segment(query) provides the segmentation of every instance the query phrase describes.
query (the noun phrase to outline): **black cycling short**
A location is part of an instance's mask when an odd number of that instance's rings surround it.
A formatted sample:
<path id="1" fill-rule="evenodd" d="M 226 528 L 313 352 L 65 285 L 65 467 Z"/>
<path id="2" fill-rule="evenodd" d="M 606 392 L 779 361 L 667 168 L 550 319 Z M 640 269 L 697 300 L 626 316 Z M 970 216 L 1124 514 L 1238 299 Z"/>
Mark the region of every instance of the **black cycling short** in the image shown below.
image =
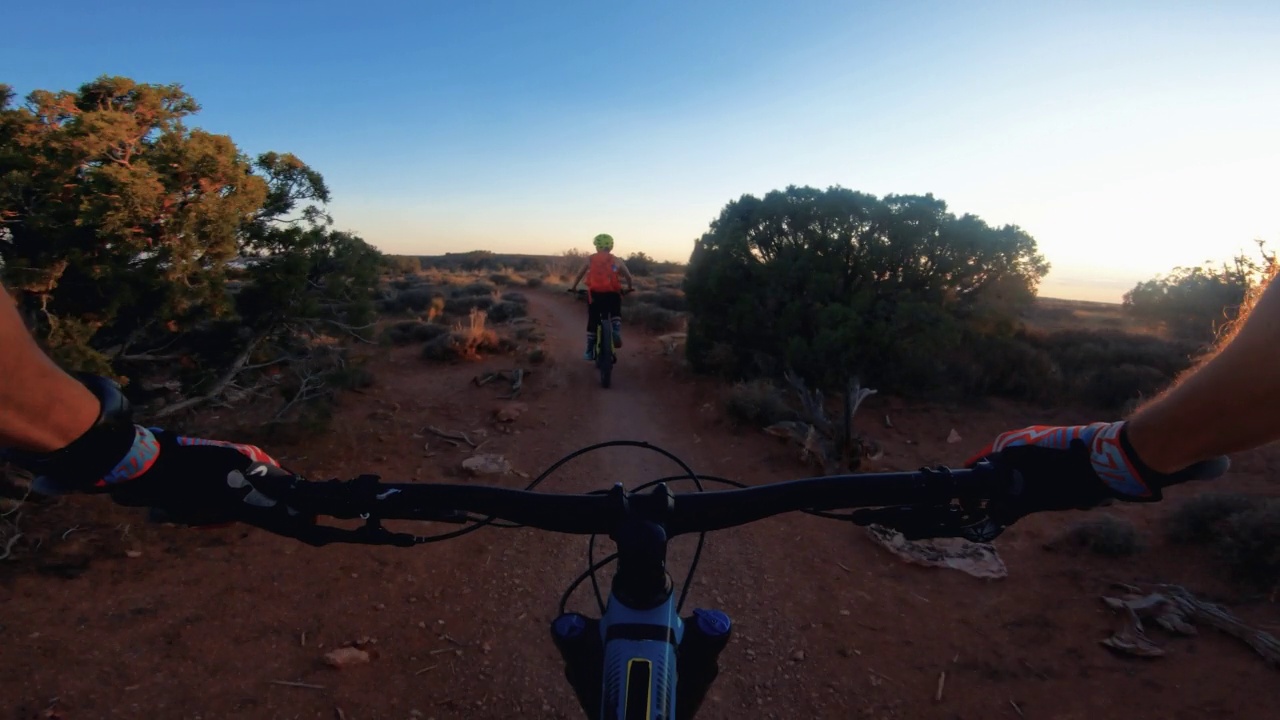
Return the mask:
<path id="1" fill-rule="evenodd" d="M 591 333 L 595 331 L 597 314 L 601 314 L 613 317 L 621 317 L 621 300 L 622 296 L 620 292 L 606 292 L 590 291 L 587 318 L 587 332 Z"/>

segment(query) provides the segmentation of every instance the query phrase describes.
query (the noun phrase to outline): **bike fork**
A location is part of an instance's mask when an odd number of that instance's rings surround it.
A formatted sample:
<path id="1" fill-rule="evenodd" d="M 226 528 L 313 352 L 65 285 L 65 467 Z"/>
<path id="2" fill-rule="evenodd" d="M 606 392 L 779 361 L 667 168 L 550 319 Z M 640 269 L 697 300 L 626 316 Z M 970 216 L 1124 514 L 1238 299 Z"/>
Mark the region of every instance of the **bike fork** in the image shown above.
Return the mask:
<path id="1" fill-rule="evenodd" d="M 718 675 L 718 658 L 730 639 L 732 625 L 728 615 L 718 610 L 696 609 L 691 617 L 683 618 L 684 634 L 676 653 L 676 714 L 674 720 L 691 720 L 699 709 L 712 683 Z M 577 613 L 565 613 L 551 623 L 551 635 L 565 665 L 565 675 L 587 717 L 594 718 L 601 710 L 605 650 L 600 631 L 600 621 Z"/>

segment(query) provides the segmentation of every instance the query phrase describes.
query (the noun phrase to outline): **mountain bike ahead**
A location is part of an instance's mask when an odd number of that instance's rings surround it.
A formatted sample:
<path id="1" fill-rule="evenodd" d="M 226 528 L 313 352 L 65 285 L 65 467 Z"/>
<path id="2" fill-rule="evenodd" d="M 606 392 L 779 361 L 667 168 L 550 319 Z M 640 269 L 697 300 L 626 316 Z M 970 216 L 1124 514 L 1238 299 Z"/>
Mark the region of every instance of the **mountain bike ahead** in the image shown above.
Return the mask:
<path id="1" fill-rule="evenodd" d="M 617 361 L 616 350 L 613 329 L 614 316 L 601 313 L 592 319 L 595 339 L 593 361 L 600 374 L 601 386 L 606 389 L 611 387 L 611 382 L 613 366 Z M 588 289 L 571 289 L 567 292 L 576 293 L 579 298 L 590 302 Z M 624 289 L 619 293 L 624 296 L 632 291 L 628 289 Z"/>
<path id="2" fill-rule="evenodd" d="M 306 520 L 294 537 L 316 547 L 336 542 L 408 547 L 453 538 L 486 527 L 528 527 L 555 532 L 590 535 L 588 567 L 561 596 L 559 616 L 551 623 L 551 636 L 564 662 L 565 674 L 588 718 L 615 720 L 687 720 L 694 717 L 718 672 L 718 657 L 730 638 L 732 624 L 727 615 L 715 609 L 696 609 L 690 616 L 680 616 L 708 531 L 730 528 L 789 511 L 801 511 L 865 525 L 874 523 L 900 530 L 907 538 L 960 537 L 976 541 L 990 541 L 1004 529 L 1003 511 L 1020 503 L 1025 486 L 1019 473 L 986 461 L 963 471 L 939 468 L 908 472 L 818 477 L 749 487 L 731 480 L 699 475 L 670 453 L 642 442 L 616 441 L 582 449 L 552 465 L 524 490 L 475 485 L 382 483 L 377 476 L 365 475 L 349 481 L 313 482 L 289 476 L 254 479 L 254 488 L 297 511 Z M 679 464 L 685 474 L 652 481 L 627 492 L 620 484 L 592 494 L 551 494 L 532 490 L 565 463 L 592 450 L 613 446 L 639 447 L 657 452 Z M 701 535 L 677 602 L 665 563 L 668 539 L 693 532 Z M 440 521 L 471 524 L 456 531 L 426 537 L 390 531 L 381 525 L 384 520 Z M 599 619 L 565 610 L 570 595 L 589 577 L 601 612 Z M 1226 468 L 1225 459 L 1193 466 L 1172 479 L 1177 482 L 1219 476 Z M 595 572 L 616 559 L 617 567 L 607 605 L 601 596 Z M 608 534 L 618 551 L 599 561 L 594 560 L 596 535 Z M 357 530 L 310 523 L 319 516 L 365 521 Z M 692 480 L 700 492 L 673 494 L 667 483 Z M 703 493 L 703 482 L 718 482 L 738 489 Z M 829 511 L 864 507 L 845 515 Z"/>

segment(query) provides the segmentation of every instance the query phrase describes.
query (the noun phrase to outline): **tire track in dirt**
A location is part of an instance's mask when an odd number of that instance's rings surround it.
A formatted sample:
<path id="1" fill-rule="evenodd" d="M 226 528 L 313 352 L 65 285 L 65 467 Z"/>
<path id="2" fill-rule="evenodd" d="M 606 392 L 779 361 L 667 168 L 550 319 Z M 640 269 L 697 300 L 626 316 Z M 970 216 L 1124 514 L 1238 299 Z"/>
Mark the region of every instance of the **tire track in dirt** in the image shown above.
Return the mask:
<path id="1" fill-rule="evenodd" d="M 709 534 L 683 614 L 697 607 L 716 607 L 727 611 L 735 622 L 735 637 L 722 660 L 722 673 L 698 717 L 703 718 L 737 718 L 745 713 L 822 716 L 825 703 L 815 704 L 807 684 L 800 682 L 800 673 L 787 668 L 795 651 L 786 642 L 800 635 L 800 625 L 812 620 L 799 612 L 790 615 L 795 588 L 779 581 L 794 554 L 786 544 L 778 545 L 778 527 L 788 520 L 774 520 Z M 621 439 L 645 441 L 672 452 L 701 474 L 734 476 L 722 469 L 751 448 L 760 448 L 751 436 L 717 445 L 724 437 L 704 442 L 708 422 L 682 385 L 673 381 L 674 361 L 656 352 L 654 338 L 624 326 L 624 340 L 610 390 L 601 388 L 595 367 L 581 358 L 585 337 L 585 304 L 539 294 L 532 305 L 547 330 L 547 347 L 561 368 L 559 396 L 574 405 L 569 426 L 576 430 L 564 439 L 566 451 L 598 442 Z M 682 472 L 672 461 L 653 452 L 629 448 L 609 449 L 582 458 L 581 465 L 555 486 L 575 491 L 598 489 L 619 481 L 630 489 L 656 478 L 678 475 Z M 697 542 L 695 535 L 672 540 L 667 561 L 677 592 L 682 585 Z M 584 559 L 568 557 L 562 569 L 567 580 L 585 566 Z M 693 492 L 693 483 L 677 482 L 672 485 L 675 492 Z M 589 595 L 583 594 L 575 607 L 590 607 Z M 611 573 L 602 573 L 605 594 Z M 724 489 L 723 485 L 708 483 L 707 489 Z"/>
<path id="2" fill-rule="evenodd" d="M 688 398 L 673 398 L 669 385 L 672 366 L 653 350 L 654 339 L 626 327 L 611 389 L 600 388 L 598 371 L 582 357 L 585 329 L 585 305 L 572 299 L 546 294 L 533 294 L 531 308 L 545 330 L 550 367 L 542 381 L 549 405 L 564 408 L 547 444 L 529 443 L 513 450 L 513 458 L 527 467 L 543 467 L 574 450 L 601 442 L 627 440 L 647 442 L 674 453 L 698 472 L 712 474 L 694 417 L 688 415 Z M 620 483 L 630 489 L 659 477 L 680 476 L 683 472 L 675 462 L 654 452 L 637 448 L 607 448 L 584 456 L 563 467 L 542 489 L 557 492 L 587 492 Z M 540 568 L 536 585 L 544 608 L 554 602 L 562 588 L 587 566 L 584 540 L 531 532 L 521 539 L 522 552 Z M 749 577 L 758 568 L 758 546 L 752 537 L 734 540 L 732 562 L 725 554 L 729 532 L 709 537 L 684 614 L 696 606 L 725 606 L 706 589 L 735 564 Z M 696 537 L 674 538 L 669 548 L 668 565 L 678 592 L 696 546 Z M 717 696 L 698 717 L 734 717 L 734 712 L 717 713 L 714 705 L 740 706 L 745 700 Z M 588 586 L 582 586 L 569 607 L 593 614 L 598 613 Z M 538 672 L 531 685 L 565 683 L 558 666 L 550 673 Z M 597 544 L 597 560 L 613 550 L 612 542 L 604 538 Z M 552 664 L 558 663 L 543 626 L 538 640 L 548 649 Z M 612 571 L 600 572 L 601 592 L 607 597 Z M 693 491 L 692 483 L 673 483 L 676 492 Z M 556 707 L 573 717 L 573 707 Z"/>

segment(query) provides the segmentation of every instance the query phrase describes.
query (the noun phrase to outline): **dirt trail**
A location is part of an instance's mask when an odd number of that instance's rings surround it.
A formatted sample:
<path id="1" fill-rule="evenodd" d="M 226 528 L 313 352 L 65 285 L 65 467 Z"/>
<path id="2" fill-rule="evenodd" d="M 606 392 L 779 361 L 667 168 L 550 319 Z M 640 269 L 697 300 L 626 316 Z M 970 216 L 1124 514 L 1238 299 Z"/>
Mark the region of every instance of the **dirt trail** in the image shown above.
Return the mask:
<path id="1" fill-rule="evenodd" d="M 104 547 L 134 549 L 142 555 L 99 557 L 71 579 L 31 573 L 0 574 L 0 718 L 334 718 L 338 707 L 352 720 L 421 718 L 581 717 L 546 631 L 562 589 L 586 566 L 586 540 L 526 530 L 484 530 L 447 543 L 412 549 L 343 546 L 314 549 L 243 529 L 198 532 L 140 525 L 137 513 L 80 497 L 69 503 L 80 529 L 46 538 L 59 557 L 79 557 Z M 720 676 L 699 718 L 1036 718 L 1058 720 L 1270 717 L 1280 700 L 1275 672 L 1234 641 L 1214 634 L 1167 642 L 1169 658 L 1147 662 L 1112 657 L 1097 644 L 1113 623 L 1097 598 L 1109 579 L 1170 581 L 1225 594 L 1201 557 L 1159 546 L 1133 559 L 1106 561 L 1045 552 L 1040 546 L 1079 515 L 1030 518 L 1000 540 L 1011 577 L 989 583 L 951 572 L 907 566 L 867 542 L 852 526 L 794 514 L 711 535 L 686 612 L 696 605 L 723 608 L 737 624 Z M 465 454 L 420 431 L 427 425 L 485 433 L 484 451 L 505 453 L 517 470 L 533 475 L 572 450 L 607 439 L 641 439 L 670 450 L 704 473 L 756 483 L 804 475 L 791 450 L 754 431 L 736 431 L 722 419 L 714 383 L 689 377 L 646 336 L 628 327 L 612 389 L 601 389 L 593 367 L 581 359 L 584 308 L 564 293 L 531 293 L 532 312 L 546 333 L 549 359 L 529 376 L 522 399 L 530 409 L 504 432 L 491 419 L 500 389 L 467 384 L 480 371 L 511 366 L 502 357 L 451 366 L 423 365 L 413 347 L 384 352 L 374 363 L 377 387 L 343 399 L 333 430 L 305 445 L 271 447 L 287 465 L 311 477 L 348 477 L 375 469 L 389 479 L 465 481 L 456 470 Z M 1067 422 L 1091 418 L 1003 405 L 973 411 L 907 405 L 878 397 L 867 404 L 867 418 L 893 413 L 894 430 L 868 425 L 887 452 L 878 470 L 960 462 L 971 443 L 945 444 L 951 427 L 974 439 L 1032 421 Z M 569 464 L 545 484 L 547 491 L 582 491 L 679 473 L 672 463 L 646 451 L 609 449 Z M 1277 452 L 1242 455 L 1229 489 L 1272 492 Z M 376 639 L 370 664 L 336 671 L 319 662 L 325 650 L 367 637 Z M 1263 602 L 1235 608 L 1253 623 L 1280 624 L 1277 606 Z M 680 583 L 694 543 L 685 537 L 671 547 L 672 573 Z M 1148 508 L 1113 510 L 1149 528 L 1156 518 Z M 577 593 L 571 607 L 591 611 L 590 590 Z M 518 488 L 529 481 L 512 474 L 490 482 Z M 943 702 L 933 700 L 941 672 L 947 674 Z"/>

